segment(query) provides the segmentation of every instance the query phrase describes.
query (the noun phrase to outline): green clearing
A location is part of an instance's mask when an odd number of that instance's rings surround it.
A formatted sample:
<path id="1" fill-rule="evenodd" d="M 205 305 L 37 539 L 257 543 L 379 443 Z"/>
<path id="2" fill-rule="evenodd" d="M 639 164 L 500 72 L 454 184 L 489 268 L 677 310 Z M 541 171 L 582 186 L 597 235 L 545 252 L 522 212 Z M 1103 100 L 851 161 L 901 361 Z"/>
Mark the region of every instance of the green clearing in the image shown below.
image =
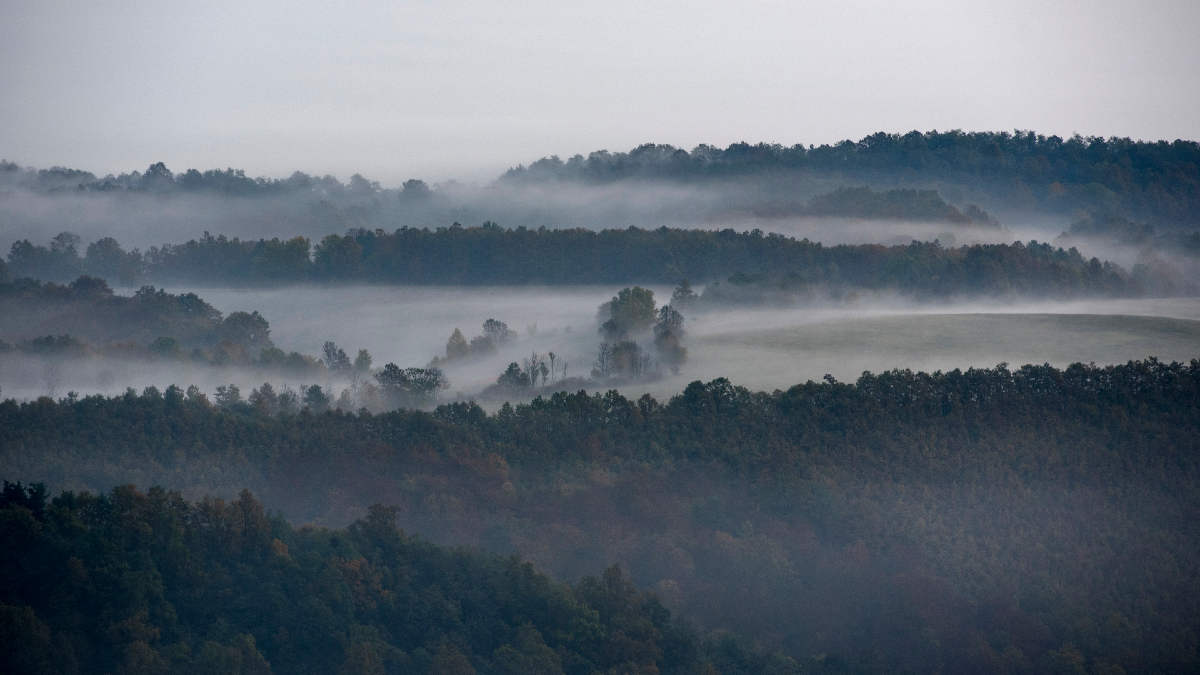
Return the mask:
<path id="1" fill-rule="evenodd" d="M 896 368 L 928 371 L 993 366 L 1003 361 L 1015 366 L 1027 363 L 1064 365 L 1074 362 L 1110 364 L 1154 356 L 1163 361 L 1200 359 L 1200 321 L 1135 315 L 959 313 L 857 316 L 753 330 L 696 331 L 689 343 L 690 360 L 685 372 L 662 383 L 664 391 L 677 391 L 681 381 L 728 376 L 740 385 L 769 391 L 831 374 L 841 380 L 854 380 L 865 370 L 876 372 Z"/>

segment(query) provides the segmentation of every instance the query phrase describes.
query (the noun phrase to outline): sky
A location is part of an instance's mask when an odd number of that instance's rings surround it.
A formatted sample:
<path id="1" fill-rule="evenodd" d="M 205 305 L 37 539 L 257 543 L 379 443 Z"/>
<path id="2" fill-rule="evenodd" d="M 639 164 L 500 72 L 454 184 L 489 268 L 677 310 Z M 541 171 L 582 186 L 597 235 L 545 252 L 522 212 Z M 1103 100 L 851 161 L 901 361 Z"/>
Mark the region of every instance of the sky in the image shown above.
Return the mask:
<path id="1" fill-rule="evenodd" d="M 69 166 L 102 174 L 140 170 L 160 160 L 172 169 L 232 167 L 280 178 L 296 170 L 346 179 L 356 171 L 393 188 L 405 179 L 488 181 L 510 166 L 553 155 L 625 150 L 646 142 L 723 146 L 736 141 L 818 144 L 862 137 L 875 131 L 1031 129 L 1045 134 L 1118 136 L 1149 140 L 1200 139 L 1200 11 L 1196 0 L 1091 1 L 1009 0 L 638 1 L 576 2 L 470 0 L 310 2 L 0 0 L 0 157 L 34 167 Z"/>

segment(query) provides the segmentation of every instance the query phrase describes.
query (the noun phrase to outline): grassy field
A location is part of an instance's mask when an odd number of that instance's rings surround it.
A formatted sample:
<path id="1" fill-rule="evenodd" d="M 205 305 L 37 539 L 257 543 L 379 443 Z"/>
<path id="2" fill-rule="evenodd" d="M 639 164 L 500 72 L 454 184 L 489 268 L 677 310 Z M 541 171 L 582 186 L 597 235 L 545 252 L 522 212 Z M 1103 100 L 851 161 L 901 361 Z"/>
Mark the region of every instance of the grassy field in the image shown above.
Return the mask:
<path id="1" fill-rule="evenodd" d="M 725 377 L 753 389 L 774 390 L 831 374 L 841 380 L 854 380 L 863 372 L 899 368 L 930 370 L 1048 362 L 1059 366 L 1078 361 L 1108 364 L 1154 356 L 1167 361 L 1200 358 L 1200 298 L 1021 303 L 922 305 L 890 298 L 865 298 L 859 305 L 734 311 L 689 316 L 685 324 L 690 358 L 680 373 L 652 383 L 638 383 L 620 387 L 628 396 L 647 392 L 666 399 L 694 380 Z M 509 363 L 530 353 L 554 351 L 570 360 L 572 375 L 587 376 L 599 338 L 595 331 L 595 308 L 618 289 L 603 287 L 547 288 L 525 287 L 456 288 L 308 287 L 270 290 L 205 290 L 202 295 L 223 311 L 261 309 L 271 320 L 275 339 L 283 348 L 316 354 L 324 340 L 334 340 L 348 348 L 368 347 L 379 365 L 388 361 L 421 366 L 433 355 L 443 353 L 446 338 L 456 326 L 472 337 L 485 317 L 499 317 L 520 333 L 520 338 L 496 356 L 451 368 L 452 393 L 469 395 L 483 388 Z M 654 288 L 659 303 L 670 297 L 670 288 Z M 540 327 L 535 337 L 524 329 L 534 323 Z"/>
<path id="2" fill-rule="evenodd" d="M 1155 356 L 1166 361 L 1200 358 L 1200 299 L 1192 298 L 1023 303 L 918 304 L 898 298 L 869 296 L 853 306 L 834 304 L 802 308 L 761 308 L 689 315 L 685 324 L 689 358 L 680 373 L 650 383 L 633 383 L 619 387 L 628 396 L 649 392 L 662 400 L 680 392 L 690 381 L 724 377 L 754 390 L 782 389 L 829 374 L 851 382 L 863 372 L 902 368 L 925 370 L 1049 363 L 1059 367 L 1077 361 L 1109 364 Z M 517 335 L 495 355 L 451 364 L 446 369 L 452 385 L 447 397 L 470 397 L 489 385 L 510 362 L 553 351 L 570 365 L 569 375 L 588 377 L 600 338 L 596 331 L 596 308 L 619 289 L 594 286 L 550 289 L 533 287 L 446 288 L 361 286 L 266 289 L 200 289 L 199 294 L 223 312 L 260 310 L 271 322 L 271 335 L 281 348 L 316 355 L 326 340 L 332 340 L 352 355 L 360 348 L 369 348 L 377 367 L 392 361 L 404 367 L 421 366 L 444 351 L 447 338 L 456 326 L 469 338 L 481 332 L 481 323 L 490 317 L 506 321 Z M 205 368 L 185 364 L 133 364 L 109 359 L 64 367 L 56 395 L 68 392 L 116 394 L 129 387 L 197 384 L 210 393 L 219 384 L 234 382 L 247 391 L 268 379 L 280 385 L 278 374 Z M 0 359 L 2 395 L 28 399 L 47 392 L 45 365 L 36 359 Z M 654 288 L 659 303 L 670 297 L 670 288 Z"/>
<path id="3" fill-rule="evenodd" d="M 1167 361 L 1200 358 L 1200 321 L 1165 317 L 1124 315 L 1017 313 L 974 313 L 892 315 L 846 315 L 808 323 L 752 329 L 738 329 L 735 322 L 724 321 L 708 330 L 702 317 L 689 342 L 689 362 L 684 372 L 650 387 L 654 394 L 676 392 L 688 381 L 723 376 L 752 389 L 770 390 L 832 374 L 840 380 L 855 380 L 865 369 L 874 372 L 896 368 L 928 371 L 992 366 L 1004 361 L 1013 366 L 1029 363 L 1048 363 L 1059 366 L 1079 361 L 1109 364 L 1154 356 Z"/>

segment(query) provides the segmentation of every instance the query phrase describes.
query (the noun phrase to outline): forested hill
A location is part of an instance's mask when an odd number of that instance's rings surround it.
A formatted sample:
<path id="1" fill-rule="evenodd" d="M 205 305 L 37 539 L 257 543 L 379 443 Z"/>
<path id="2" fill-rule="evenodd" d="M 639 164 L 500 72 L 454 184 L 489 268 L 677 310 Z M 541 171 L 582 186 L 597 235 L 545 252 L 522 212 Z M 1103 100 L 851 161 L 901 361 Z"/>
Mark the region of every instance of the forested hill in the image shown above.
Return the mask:
<path id="1" fill-rule="evenodd" d="M 701 144 L 690 151 L 665 144 L 645 144 L 627 152 L 600 151 L 562 161 L 556 156 L 513 168 L 499 178 L 499 186 L 565 181 L 599 184 L 633 180 L 652 180 L 697 183 L 763 178 L 819 176 L 843 179 L 845 185 L 941 185 L 967 189 L 986 197 L 989 206 L 1066 215 L 1079 208 L 1095 216 L 1122 216 L 1160 226 L 1195 228 L 1200 222 L 1200 142 L 1184 140 L 1134 141 L 1129 138 L 1039 135 L 1033 132 L 950 132 L 876 133 L 863 138 L 818 146 L 735 143 L 723 148 Z M 414 178 L 390 190 L 356 173 L 344 184 L 332 176 L 311 176 L 298 171 L 286 179 L 252 178 L 236 169 L 173 172 L 160 161 L 143 171 L 99 177 L 88 171 L 68 168 L 26 169 L 13 162 L 0 161 L 0 186 L 46 193 L 83 193 L 206 194 L 238 198 L 294 195 L 316 200 L 363 203 L 380 198 L 417 206 L 439 191 Z"/>
<path id="2" fill-rule="evenodd" d="M 1064 213 L 1080 208 L 1096 213 L 1120 213 L 1159 223 L 1193 227 L 1200 222 L 1200 143 L 1185 140 L 1144 142 L 1121 138 L 1043 136 L 1030 132 L 912 132 L 904 134 L 877 133 L 858 140 L 815 147 L 736 143 L 724 149 L 702 144 L 690 152 L 670 145 L 646 144 L 627 152 L 595 151 L 585 158 L 579 154 L 565 162 L 554 156 L 508 170 L 501 181 L 512 182 L 566 180 L 596 183 L 645 178 L 692 181 L 749 177 L 803 171 L 879 181 L 942 182 L 975 188 L 992 194 L 1000 204 Z"/>
<path id="3" fill-rule="evenodd" d="M 244 170 L 231 168 L 205 170 L 189 169 L 177 174 L 160 162 L 150 165 L 145 172 L 137 171 L 100 177 L 89 171 L 58 166 L 47 169 L 24 168 L 14 162 L 0 159 L 0 185 L 47 193 L 82 192 L 89 193 L 126 192 L 150 194 L 178 193 L 205 193 L 233 197 L 260 197 L 300 193 L 328 199 L 373 196 L 381 190 L 379 183 L 355 174 L 344 184 L 332 176 L 313 176 L 297 171 L 285 179 L 247 176 Z M 410 181 L 407 192 L 428 190 L 422 181 Z"/>
<path id="4" fill-rule="evenodd" d="M 72 333 L 77 338 L 100 344 L 132 340 L 146 345 L 163 335 L 171 335 L 176 341 L 171 350 L 207 347 L 224 340 L 230 340 L 245 349 L 260 349 L 272 346 L 269 324 L 259 313 L 233 312 L 228 318 L 194 293 L 171 294 L 153 287 L 144 287 L 129 297 L 117 295 L 103 279 L 82 275 L 69 284 L 41 283 L 25 278 L 14 283 L 0 283 L 0 316 L 5 317 L 5 325 L 0 326 L 0 338 L 15 340 L 48 334 Z"/>
<path id="5" fill-rule="evenodd" d="M 1033 295 L 1136 295 L 1144 292 L 1138 281 L 1117 266 L 1041 243 L 943 248 L 935 244 L 832 246 L 771 234 L 679 229 L 564 230 L 505 228 L 487 222 L 479 227 L 452 226 L 435 230 L 402 228 L 394 232 L 352 230 L 346 236 L 328 235 L 314 246 L 309 278 L 334 281 L 446 285 L 593 284 L 639 282 L 678 283 L 680 279 L 721 280 L 738 272 L 839 287 L 895 290 L 931 295 L 1015 293 Z M 212 239 L 149 252 L 153 267 L 164 276 L 174 273 L 198 275 L 217 268 L 209 259 L 227 269 L 236 260 L 236 268 L 253 281 L 257 270 L 284 270 L 283 280 L 297 280 L 302 261 L 290 266 L 266 258 L 284 253 L 280 246 L 237 245 Z"/>
<path id="6" fill-rule="evenodd" d="M 43 487 L 5 483 L 0 507 L 0 672 L 24 675 L 71 675 L 96 673 L 266 675 L 273 673 L 336 675 L 555 675 L 615 672 L 676 674 L 726 672 L 808 673 L 825 671 L 822 660 L 801 664 L 785 657 L 760 654 L 729 637 L 723 644 L 701 641 L 692 629 L 675 622 L 653 594 L 638 592 L 616 566 L 573 587 L 554 582 L 517 558 L 439 547 L 407 535 L 395 526 L 395 509 L 374 505 L 365 518 L 344 529 L 297 528 L 269 512 L 246 491 L 231 503 L 209 498 L 195 504 L 158 487 L 141 494 L 130 484 L 103 494 L 66 492 L 48 501 Z"/>
<path id="7" fill-rule="evenodd" d="M 114 240 L 106 240 L 119 264 L 107 267 L 51 251 L 21 241 L 10 253 L 7 271 L 11 278 L 32 277 L 51 279 L 82 270 L 117 273 L 129 283 L 181 283 L 228 286 L 317 282 L 442 285 L 610 284 L 723 281 L 738 274 L 788 286 L 893 291 L 924 297 L 1007 295 L 1047 297 L 1168 295 L 1195 292 L 1170 266 L 1137 264 L 1133 270 L 1040 242 L 952 247 L 916 242 L 905 246 L 863 245 L 826 245 L 758 231 L 629 228 L 608 230 L 504 228 L 487 221 L 479 227 L 403 228 L 394 231 L 355 229 L 344 235 L 330 234 L 312 247 L 308 239 L 246 241 L 211 235 L 181 244 L 125 253 Z"/>
<path id="8" fill-rule="evenodd" d="M 119 396 L 0 403 L 0 467 L 9 479 L 44 480 L 57 490 L 133 482 L 230 495 L 248 487 L 291 514 L 335 524 L 349 522 L 374 501 L 400 505 L 399 523 L 436 541 L 519 553 L 560 579 L 575 579 L 619 561 L 639 586 L 654 588 L 670 606 L 709 629 L 731 628 L 803 662 L 819 654 L 846 654 L 866 672 L 1021 673 L 1192 673 L 1200 664 L 1195 634 L 1200 580 L 1200 361 L 1174 365 L 1151 360 L 1118 366 L 1030 366 L 929 374 L 901 371 L 862 376 L 856 383 L 809 382 L 784 392 L 754 393 L 720 380 L 693 384 L 667 402 L 609 394 L 559 394 L 488 415 L 471 403 L 445 405 L 430 414 L 405 410 L 383 414 L 273 414 L 248 406 L 224 411 L 175 388 Z M 358 553 L 334 554 L 352 568 Z M 340 591 L 344 609 L 356 600 Z"/>

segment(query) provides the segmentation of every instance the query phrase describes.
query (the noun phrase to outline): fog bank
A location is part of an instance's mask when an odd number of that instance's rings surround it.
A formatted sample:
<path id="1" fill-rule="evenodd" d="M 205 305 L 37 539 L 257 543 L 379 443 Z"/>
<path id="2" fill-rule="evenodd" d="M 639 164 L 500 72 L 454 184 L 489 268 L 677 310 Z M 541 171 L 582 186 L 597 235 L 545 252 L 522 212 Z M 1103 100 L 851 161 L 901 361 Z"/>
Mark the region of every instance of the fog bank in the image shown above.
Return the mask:
<path id="1" fill-rule="evenodd" d="M 1047 363 L 1060 367 L 1076 361 L 1110 364 L 1154 356 L 1167 361 L 1200 358 L 1200 298 L 1023 303 L 974 303 L 924 304 L 867 295 L 850 305 L 828 303 L 807 308 L 738 310 L 687 315 L 684 325 L 688 358 L 678 374 L 651 381 L 614 385 L 629 396 L 649 392 L 663 400 L 681 391 L 689 381 L 723 377 L 754 390 L 781 389 L 830 374 L 842 381 L 853 381 L 863 372 L 902 368 L 929 370 Z M 506 322 L 516 335 L 495 354 L 442 364 L 452 385 L 442 399 L 470 398 L 492 383 L 508 364 L 536 354 L 554 353 L 568 364 L 568 377 L 589 376 L 601 337 L 597 332 L 596 309 L 618 290 L 610 287 L 533 288 L 295 287 L 269 290 L 192 289 L 223 313 L 258 310 L 270 320 L 272 340 L 282 349 L 320 356 L 323 343 L 333 341 L 352 355 L 359 349 L 368 349 L 377 368 L 390 361 L 402 367 L 423 367 L 435 356 L 444 357 L 448 337 L 458 327 L 467 339 L 481 333 L 483 321 L 492 318 Z M 182 364 L 131 364 L 109 358 L 69 364 L 57 373 L 56 396 L 70 392 L 115 394 L 127 388 L 196 384 L 211 395 L 216 386 L 233 382 L 246 393 L 263 383 L 299 385 L 261 371 Z M 8 356 L 0 367 L 0 383 L 5 397 L 29 398 L 48 393 L 44 361 Z M 659 304 L 669 301 L 671 288 L 653 288 Z M 347 384 L 331 380 L 316 383 L 339 391 Z"/>

